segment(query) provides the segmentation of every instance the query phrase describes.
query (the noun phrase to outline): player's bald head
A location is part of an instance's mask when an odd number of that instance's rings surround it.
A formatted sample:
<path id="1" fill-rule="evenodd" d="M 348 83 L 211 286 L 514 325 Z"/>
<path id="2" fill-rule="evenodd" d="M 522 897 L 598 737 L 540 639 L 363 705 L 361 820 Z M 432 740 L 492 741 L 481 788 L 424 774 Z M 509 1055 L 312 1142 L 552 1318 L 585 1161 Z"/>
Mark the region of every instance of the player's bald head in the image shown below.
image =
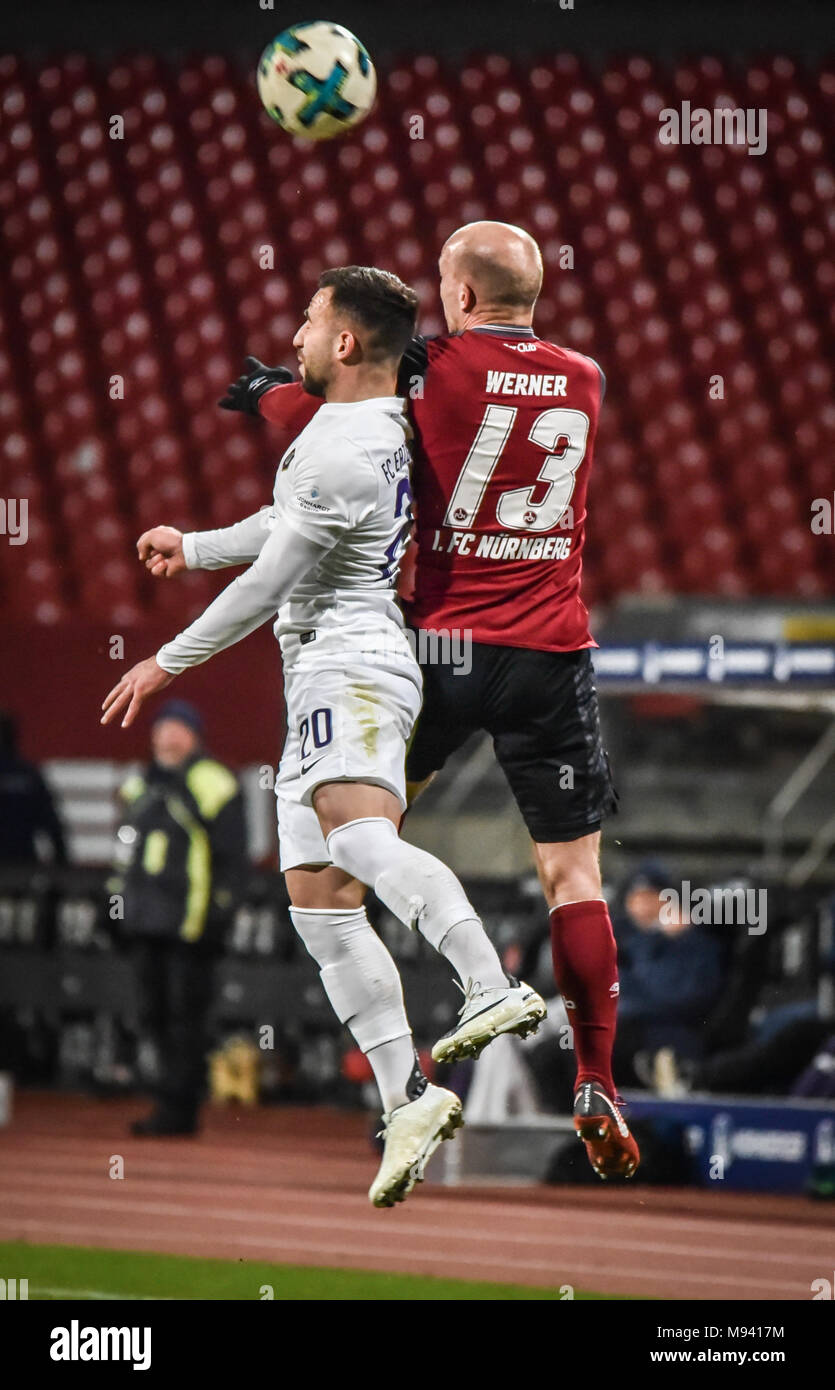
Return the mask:
<path id="1" fill-rule="evenodd" d="M 541 288 L 543 272 L 541 253 L 535 239 L 520 227 L 493 221 L 477 221 L 461 227 L 450 236 L 442 249 L 440 263 L 442 278 L 469 286 L 479 307 L 513 313 L 531 313 Z"/>

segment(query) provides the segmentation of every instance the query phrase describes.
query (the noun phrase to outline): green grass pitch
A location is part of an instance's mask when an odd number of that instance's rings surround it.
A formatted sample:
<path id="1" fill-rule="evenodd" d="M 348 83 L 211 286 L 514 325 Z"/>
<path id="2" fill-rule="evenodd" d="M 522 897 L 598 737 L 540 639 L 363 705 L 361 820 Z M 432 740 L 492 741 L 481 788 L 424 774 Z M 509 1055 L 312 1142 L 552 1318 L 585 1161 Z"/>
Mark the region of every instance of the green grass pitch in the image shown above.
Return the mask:
<path id="1" fill-rule="evenodd" d="M 307 1267 L 77 1247 L 0 1243 L 0 1270 L 5 1278 L 29 1279 L 29 1300 L 105 1299 L 256 1300 L 272 1297 L 278 1301 L 450 1301 L 497 1301 L 518 1300 L 561 1301 L 565 1296 L 559 1288 L 545 1289 L 498 1283 L 476 1282 L 393 1273 Z M 574 1289 L 574 1299 L 597 1299 L 605 1296 Z"/>

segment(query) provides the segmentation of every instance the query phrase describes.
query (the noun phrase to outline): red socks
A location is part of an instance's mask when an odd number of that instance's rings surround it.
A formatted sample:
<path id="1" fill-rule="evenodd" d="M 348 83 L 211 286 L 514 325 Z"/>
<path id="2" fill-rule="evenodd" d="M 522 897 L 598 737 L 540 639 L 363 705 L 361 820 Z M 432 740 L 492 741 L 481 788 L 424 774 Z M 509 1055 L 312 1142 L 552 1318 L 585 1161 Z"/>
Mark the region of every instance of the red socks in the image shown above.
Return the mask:
<path id="1" fill-rule="evenodd" d="M 550 910 L 552 954 L 555 977 L 566 1006 L 574 1035 L 574 1044 L 578 1068 L 576 1085 L 596 1080 L 612 1096 L 616 1095 L 611 1065 L 615 1034 L 618 990 L 617 951 L 607 904 L 601 900 L 589 900 L 556 907 Z"/>

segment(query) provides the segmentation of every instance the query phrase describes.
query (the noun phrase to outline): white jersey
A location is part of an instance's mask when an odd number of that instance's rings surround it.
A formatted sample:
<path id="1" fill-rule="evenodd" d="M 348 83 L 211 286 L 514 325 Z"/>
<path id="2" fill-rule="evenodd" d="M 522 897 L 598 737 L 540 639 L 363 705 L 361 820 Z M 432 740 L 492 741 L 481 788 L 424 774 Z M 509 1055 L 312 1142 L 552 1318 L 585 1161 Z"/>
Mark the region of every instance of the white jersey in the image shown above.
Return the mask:
<path id="1" fill-rule="evenodd" d="M 373 645 L 393 639 L 396 647 L 404 643 L 403 622 L 394 592 L 399 562 L 408 540 L 411 493 L 409 477 L 411 428 L 404 414 L 405 401 L 397 396 L 323 405 L 284 455 L 277 470 L 272 507 L 226 529 L 186 534 L 182 547 L 189 568 L 214 568 L 250 562 L 250 568 L 222 592 L 201 617 L 157 654 L 159 664 L 174 675 L 209 658 L 277 614 L 274 630 L 287 660 L 295 657 L 300 642 L 316 640 L 316 650 Z"/>
<path id="2" fill-rule="evenodd" d="M 273 512 L 311 542 L 332 547 L 294 589 L 280 610 L 274 630 L 278 639 L 316 629 L 318 640 L 375 626 L 381 618 L 402 628 L 402 618 L 393 593 L 397 572 L 409 533 L 411 492 L 409 477 L 411 428 L 403 413 L 404 401 L 392 396 L 346 404 L 324 404 L 286 452 L 276 474 Z"/>

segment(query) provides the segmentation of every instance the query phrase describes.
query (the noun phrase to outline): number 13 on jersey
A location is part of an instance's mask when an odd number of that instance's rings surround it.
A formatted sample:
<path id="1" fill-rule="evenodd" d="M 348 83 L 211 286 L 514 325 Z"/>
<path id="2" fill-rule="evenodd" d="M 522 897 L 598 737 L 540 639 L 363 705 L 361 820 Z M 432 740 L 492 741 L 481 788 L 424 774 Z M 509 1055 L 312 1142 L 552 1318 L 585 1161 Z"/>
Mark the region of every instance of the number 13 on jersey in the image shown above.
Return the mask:
<path id="1" fill-rule="evenodd" d="M 535 481 L 531 485 L 506 490 L 500 494 L 496 508 L 497 521 L 506 528 L 544 533 L 557 525 L 570 502 L 576 483 L 576 474 L 585 456 L 590 423 L 585 411 L 564 407 L 546 409 L 536 417 L 528 436 L 529 441 L 547 453 Z M 518 408 L 491 403 L 487 406 L 477 433 L 458 478 L 444 520 L 445 526 L 473 528 L 492 476 L 506 447 L 518 413 Z M 537 501 L 533 500 L 540 483 L 546 484 L 546 491 Z"/>

